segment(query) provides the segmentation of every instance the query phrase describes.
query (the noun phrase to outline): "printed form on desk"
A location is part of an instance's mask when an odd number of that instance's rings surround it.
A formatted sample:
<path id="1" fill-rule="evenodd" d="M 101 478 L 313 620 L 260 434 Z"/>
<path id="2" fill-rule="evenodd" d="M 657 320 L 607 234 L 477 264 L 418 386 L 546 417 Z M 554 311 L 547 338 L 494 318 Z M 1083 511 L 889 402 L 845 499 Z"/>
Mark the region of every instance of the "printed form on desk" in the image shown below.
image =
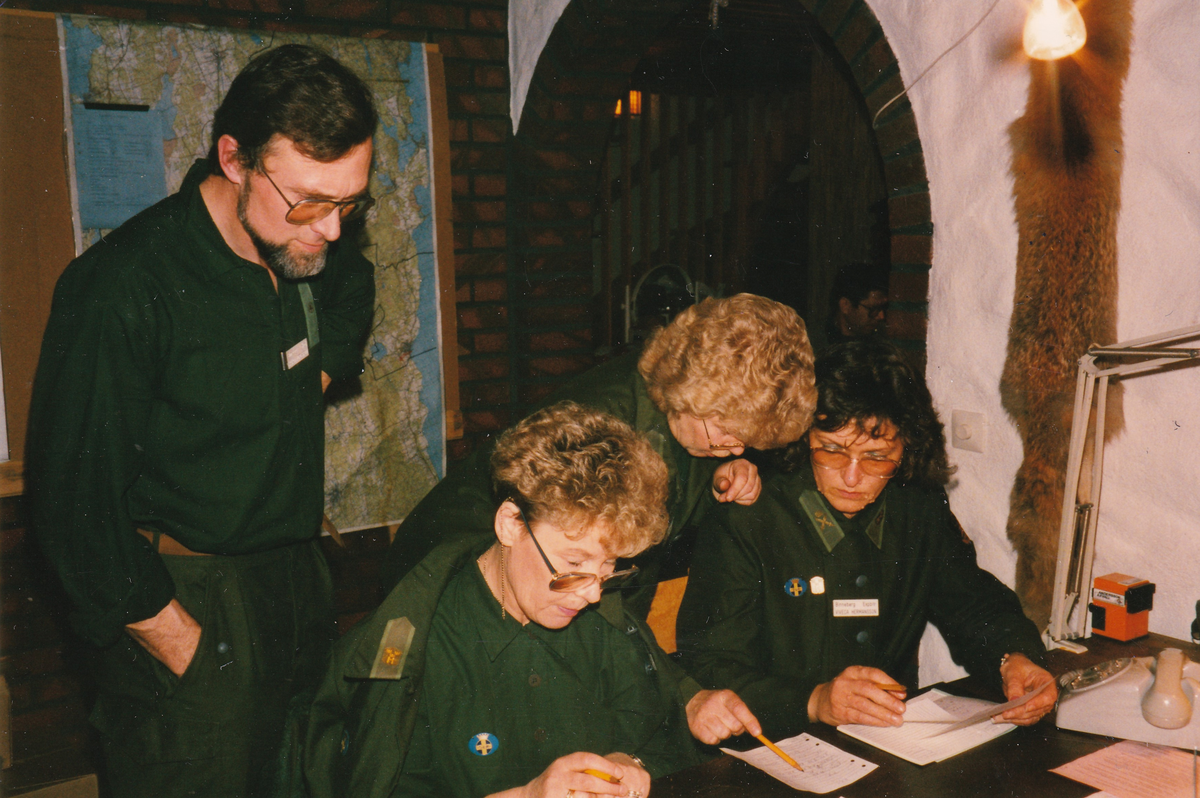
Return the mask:
<path id="1" fill-rule="evenodd" d="M 944 733 L 943 723 L 953 723 L 979 715 L 986 717 L 985 710 L 998 709 L 1001 705 L 982 700 L 956 696 L 934 689 L 906 702 L 905 721 L 914 721 L 899 727 L 878 727 L 855 724 L 838 726 L 839 731 L 918 765 L 940 762 L 1013 730 L 1015 726 L 1009 723 L 995 723 L 985 720 L 966 727 Z"/>
<path id="2" fill-rule="evenodd" d="M 798 771 L 765 746 L 747 751 L 738 751 L 722 748 L 723 752 L 742 760 L 796 789 L 822 794 L 845 787 L 876 769 L 877 765 L 847 753 L 829 743 L 805 733 L 797 736 L 778 741 L 777 746 L 798 762 L 804 770 Z"/>
<path id="3" fill-rule="evenodd" d="M 1050 771 L 1084 784 L 1097 788 L 1120 798 L 1194 798 L 1198 791 L 1197 763 L 1193 752 L 1170 747 L 1126 740 L 1084 756 Z"/>

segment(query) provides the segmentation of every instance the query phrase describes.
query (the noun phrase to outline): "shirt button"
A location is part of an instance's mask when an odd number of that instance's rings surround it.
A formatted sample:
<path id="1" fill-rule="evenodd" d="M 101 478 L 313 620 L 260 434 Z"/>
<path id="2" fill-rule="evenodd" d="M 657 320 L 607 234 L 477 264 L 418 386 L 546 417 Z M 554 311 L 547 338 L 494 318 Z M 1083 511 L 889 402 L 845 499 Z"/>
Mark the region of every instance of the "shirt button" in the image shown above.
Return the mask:
<path id="1" fill-rule="evenodd" d="M 868 583 L 868 577 L 865 575 L 859 575 L 855 581 L 855 585 L 859 588 L 865 587 Z"/>
<path id="2" fill-rule="evenodd" d="M 856 634 L 856 639 L 858 643 L 862 644 L 866 644 L 869 639 L 869 635 L 868 631 L 864 630 Z"/>
<path id="3" fill-rule="evenodd" d="M 541 684 L 542 680 L 539 674 L 534 673 L 529 676 L 528 680 L 529 686 L 536 688 Z"/>
<path id="4" fill-rule="evenodd" d="M 546 730 L 542 728 L 537 728 L 533 733 L 533 738 L 536 742 L 541 743 L 545 742 L 548 736 Z"/>

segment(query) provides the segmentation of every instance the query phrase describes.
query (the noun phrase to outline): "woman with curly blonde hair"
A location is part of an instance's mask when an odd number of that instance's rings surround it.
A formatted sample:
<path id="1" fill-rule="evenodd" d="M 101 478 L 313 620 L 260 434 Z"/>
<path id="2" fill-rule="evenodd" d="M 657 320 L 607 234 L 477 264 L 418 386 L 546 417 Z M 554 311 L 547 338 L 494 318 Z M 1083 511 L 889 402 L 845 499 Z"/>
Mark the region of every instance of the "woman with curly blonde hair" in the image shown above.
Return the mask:
<path id="1" fill-rule="evenodd" d="M 498 500 L 489 539 L 448 541 L 433 551 L 394 588 L 379 609 L 338 643 L 308 721 L 306 772 L 314 798 L 412 796 L 523 796 L 555 798 L 573 794 L 647 796 L 651 779 L 700 762 L 683 701 L 731 702 L 748 713 L 728 691 L 701 691 L 664 654 L 645 625 L 624 608 L 620 591 L 607 590 L 630 575 L 617 570 L 617 558 L 630 557 L 661 540 L 666 531 L 667 468 L 643 436 L 609 415 L 565 401 L 533 414 L 500 437 L 489 461 Z"/>
<path id="2" fill-rule="evenodd" d="M 727 452 L 736 456 L 746 447 L 765 450 L 783 447 L 799 439 L 809 426 L 816 400 L 813 372 L 813 355 L 804 324 L 793 309 L 758 295 L 741 294 L 725 299 L 710 299 L 688 308 L 649 341 L 637 365 L 651 400 L 667 416 L 673 435 L 692 456 L 721 456 L 713 452 Z"/>
<path id="3" fill-rule="evenodd" d="M 687 309 L 649 341 L 642 352 L 628 353 L 579 376 L 549 400 L 568 400 L 612 414 L 645 435 L 668 468 L 668 509 L 670 523 L 665 542 L 644 553 L 637 561 L 642 570 L 628 603 L 645 618 L 664 562 L 677 569 L 686 568 L 686 546 L 679 543 L 685 530 L 693 530 L 707 511 L 721 502 L 753 504 L 762 487 L 756 466 L 742 456 L 746 448 L 775 449 L 799 439 L 810 424 L 816 400 L 812 350 L 803 322 L 793 309 L 760 296 L 741 294 L 729 298 L 709 299 Z M 385 581 L 397 580 L 437 542 L 467 529 L 488 530 L 492 505 L 484 451 L 462 463 L 411 512 L 400 527 L 384 564 Z"/>

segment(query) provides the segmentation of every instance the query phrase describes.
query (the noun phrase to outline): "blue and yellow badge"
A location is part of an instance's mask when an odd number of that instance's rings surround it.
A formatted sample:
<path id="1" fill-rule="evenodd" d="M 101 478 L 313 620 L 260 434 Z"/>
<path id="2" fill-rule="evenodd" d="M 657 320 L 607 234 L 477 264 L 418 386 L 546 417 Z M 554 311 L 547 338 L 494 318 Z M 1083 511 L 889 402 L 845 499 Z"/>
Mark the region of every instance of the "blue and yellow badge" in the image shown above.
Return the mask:
<path id="1" fill-rule="evenodd" d="M 484 757 L 491 755 L 499 748 L 499 740 L 493 735 L 486 732 L 482 732 L 471 737 L 468 742 L 468 747 L 471 753 L 477 756 Z"/>
<path id="2" fill-rule="evenodd" d="M 784 590 L 786 594 L 792 597 L 800 597 L 807 591 L 807 584 L 805 580 L 799 577 L 794 577 L 784 582 Z"/>

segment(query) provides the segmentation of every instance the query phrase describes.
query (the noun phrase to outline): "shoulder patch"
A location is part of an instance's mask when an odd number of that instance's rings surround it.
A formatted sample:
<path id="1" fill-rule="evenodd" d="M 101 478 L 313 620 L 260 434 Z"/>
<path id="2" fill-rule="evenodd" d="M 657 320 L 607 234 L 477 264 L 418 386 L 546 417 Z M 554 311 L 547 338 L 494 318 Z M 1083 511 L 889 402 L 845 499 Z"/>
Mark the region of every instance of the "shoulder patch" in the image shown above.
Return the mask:
<path id="1" fill-rule="evenodd" d="M 389 620 L 382 635 L 369 677 L 373 679 L 400 679 L 403 674 L 403 669 L 416 629 L 405 616 Z"/>

